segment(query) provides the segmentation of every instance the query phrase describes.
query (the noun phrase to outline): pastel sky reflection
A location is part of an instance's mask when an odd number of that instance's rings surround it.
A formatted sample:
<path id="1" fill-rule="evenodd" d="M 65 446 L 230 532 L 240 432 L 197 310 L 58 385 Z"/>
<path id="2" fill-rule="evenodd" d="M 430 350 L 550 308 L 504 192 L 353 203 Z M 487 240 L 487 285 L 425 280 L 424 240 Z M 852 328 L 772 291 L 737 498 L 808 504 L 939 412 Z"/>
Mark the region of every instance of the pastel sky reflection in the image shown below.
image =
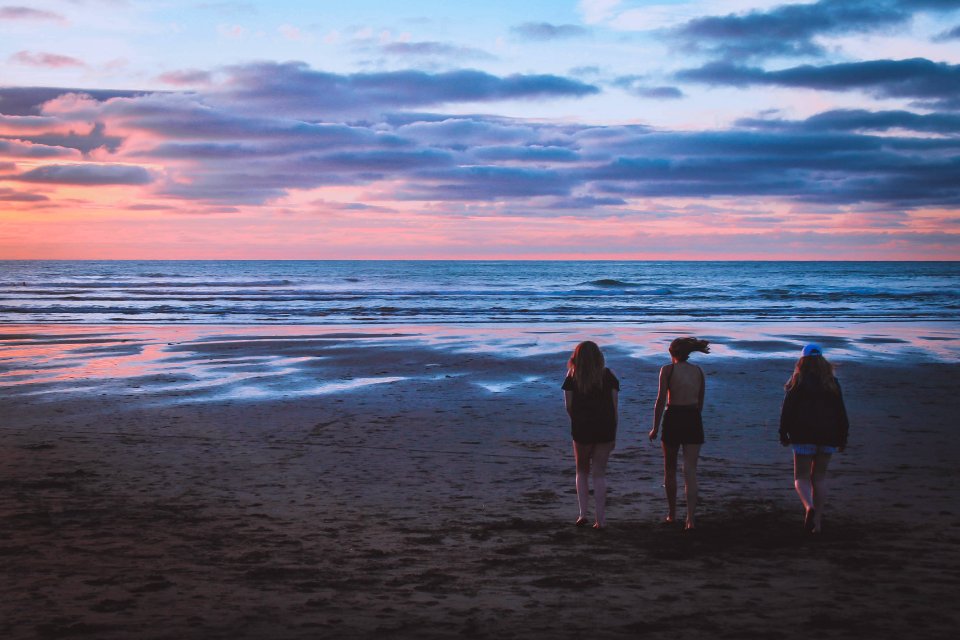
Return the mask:
<path id="1" fill-rule="evenodd" d="M 393 327 L 350 327 L 351 338 L 329 338 L 345 333 L 322 327 L 272 326 L 265 342 L 262 327 L 230 327 L 231 339 L 222 343 L 223 327 L 208 326 L 155 327 L 123 325 L 110 329 L 125 342 L 125 353 L 100 353 L 90 348 L 92 329 L 84 326 L 23 327 L 21 336 L 5 336 L 0 342 L 0 389 L 11 394 L 52 394 L 96 391 L 109 395 L 152 396 L 163 402 L 192 402 L 219 399 L 274 399 L 347 393 L 415 378 L 441 385 L 471 385 L 495 394 L 542 381 L 543 376 L 524 373 L 523 360 L 554 361 L 560 374 L 572 348 L 583 339 L 597 340 L 611 362 L 621 358 L 640 358 L 656 363 L 667 361 L 667 346 L 673 337 L 692 333 L 692 327 L 659 325 L 626 327 L 577 325 L 542 331 L 518 326 L 424 327 L 404 326 L 405 334 L 398 334 Z M 824 325 L 808 323 L 698 323 L 696 334 L 712 341 L 711 359 L 793 360 L 805 342 L 820 342 L 836 364 L 863 359 L 881 366 L 884 362 L 960 362 L 960 330 L 954 322 Z M 374 376 L 351 374 L 348 368 L 353 358 L 375 354 L 378 349 L 401 349 L 405 347 L 434 349 L 444 362 L 422 365 L 414 372 L 385 367 Z M 463 377 L 473 358 L 495 355 L 518 363 L 515 371 L 490 371 L 481 376 Z M 299 353 L 305 348 L 317 352 L 316 344 L 324 339 L 335 352 L 306 356 Z M 250 351 L 265 348 L 273 353 L 264 356 Z"/>

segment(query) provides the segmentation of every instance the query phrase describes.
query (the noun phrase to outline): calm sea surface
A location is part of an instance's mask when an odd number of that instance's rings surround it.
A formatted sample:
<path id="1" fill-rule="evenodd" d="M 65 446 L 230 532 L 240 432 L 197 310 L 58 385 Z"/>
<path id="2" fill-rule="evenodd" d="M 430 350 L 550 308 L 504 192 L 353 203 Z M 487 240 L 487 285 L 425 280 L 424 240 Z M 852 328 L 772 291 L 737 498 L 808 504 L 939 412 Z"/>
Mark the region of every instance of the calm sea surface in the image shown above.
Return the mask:
<path id="1" fill-rule="evenodd" d="M 0 261 L 0 323 L 198 323 L 221 324 L 503 323 L 601 322 L 634 323 L 701 321 L 867 321 L 956 320 L 960 317 L 960 262 L 636 262 L 362 261 Z"/>

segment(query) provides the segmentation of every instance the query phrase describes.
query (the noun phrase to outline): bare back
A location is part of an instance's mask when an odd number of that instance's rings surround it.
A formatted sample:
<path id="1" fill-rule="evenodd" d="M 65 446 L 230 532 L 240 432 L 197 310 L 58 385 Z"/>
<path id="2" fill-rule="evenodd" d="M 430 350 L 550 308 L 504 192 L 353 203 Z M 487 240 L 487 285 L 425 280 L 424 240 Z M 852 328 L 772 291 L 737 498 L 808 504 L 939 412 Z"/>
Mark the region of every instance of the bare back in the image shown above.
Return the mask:
<path id="1" fill-rule="evenodd" d="M 672 367 L 672 371 L 667 371 L 668 380 L 667 387 L 668 392 L 667 399 L 667 405 L 699 405 L 702 401 L 704 378 L 702 370 L 698 366 L 685 362 L 677 362 L 667 367 Z"/>

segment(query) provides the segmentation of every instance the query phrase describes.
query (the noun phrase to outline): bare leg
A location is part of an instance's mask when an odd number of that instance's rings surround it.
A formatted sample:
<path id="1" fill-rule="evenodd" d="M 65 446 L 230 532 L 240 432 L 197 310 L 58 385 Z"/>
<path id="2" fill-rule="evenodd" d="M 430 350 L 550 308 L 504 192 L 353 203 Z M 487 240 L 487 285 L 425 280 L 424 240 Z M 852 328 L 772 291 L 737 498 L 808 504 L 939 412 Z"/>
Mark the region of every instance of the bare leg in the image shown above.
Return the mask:
<path id="1" fill-rule="evenodd" d="M 574 450 L 576 466 L 576 486 L 579 510 L 579 515 L 577 521 L 578 525 L 587 518 L 589 501 L 589 478 L 591 467 L 591 458 L 593 445 L 574 442 Z"/>
<path id="2" fill-rule="evenodd" d="M 605 513 L 605 505 L 607 488 L 605 476 L 609 457 L 615 446 L 615 441 L 604 443 L 598 443 L 594 445 L 593 450 L 592 461 L 595 505 L 596 507 L 596 519 L 595 528 L 602 528 L 606 526 Z"/>
<path id="3" fill-rule="evenodd" d="M 679 446 L 669 445 L 662 442 L 662 447 L 664 458 L 664 484 L 666 496 L 668 504 L 668 511 L 667 522 L 676 522 L 677 468 L 677 461 Z"/>
<path id="4" fill-rule="evenodd" d="M 807 512 L 814 508 L 812 489 L 810 478 L 814 456 L 810 455 L 803 455 L 794 453 L 794 480 L 795 488 Z"/>
<path id="5" fill-rule="evenodd" d="M 822 515 L 826 497 L 826 491 L 827 479 L 826 481 L 827 468 L 831 459 L 831 454 L 818 452 L 814 459 L 811 475 L 812 485 L 812 503 L 814 511 L 812 532 L 817 533 L 821 533 Z"/>
<path id="6" fill-rule="evenodd" d="M 698 489 L 697 472 L 698 458 L 701 446 L 700 444 L 684 444 L 683 449 L 684 472 L 685 482 L 685 492 L 687 507 L 687 511 L 685 529 L 693 529 L 695 526 L 695 512 L 698 500 Z"/>

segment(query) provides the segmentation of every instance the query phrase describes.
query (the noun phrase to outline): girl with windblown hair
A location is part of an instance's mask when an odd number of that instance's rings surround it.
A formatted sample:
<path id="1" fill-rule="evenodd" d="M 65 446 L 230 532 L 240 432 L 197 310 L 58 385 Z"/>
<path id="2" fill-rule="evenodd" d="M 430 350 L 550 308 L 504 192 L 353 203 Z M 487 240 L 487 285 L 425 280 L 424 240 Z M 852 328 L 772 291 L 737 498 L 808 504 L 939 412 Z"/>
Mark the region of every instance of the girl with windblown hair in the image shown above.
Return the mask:
<path id="1" fill-rule="evenodd" d="M 849 423 L 839 384 L 834 374 L 833 365 L 824 358 L 821 347 L 815 344 L 808 344 L 804 348 L 791 377 L 785 385 L 786 392 L 781 411 L 779 434 L 781 444 L 793 446 L 795 488 L 805 508 L 804 528 L 814 533 L 820 533 L 826 494 L 826 473 L 832 454 L 846 448 Z"/>
<path id="2" fill-rule="evenodd" d="M 709 353 L 708 341 L 690 337 L 682 337 L 672 341 L 669 347 L 672 362 L 660 369 L 658 394 L 655 405 L 653 427 L 648 435 L 651 441 L 655 441 L 663 417 L 662 447 L 664 462 L 664 484 L 668 507 L 668 514 L 664 522 L 671 523 L 676 522 L 677 466 L 678 454 L 682 446 L 687 511 L 684 531 L 695 529 L 695 511 L 698 499 L 697 465 L 700 450 L 704 437 L 701 413 L 704 404 L 705 382 L 703 371 L 698 366 L 687 362 L 691 352 Z"/>
<path id="3" fill-rule="evenodd" d="M 618 418 L 618 392 L 620 387 L 618 379 L 605 365 L 604 357 L 597 345 L 592 340 L 579 343 L 569 358 L 567 376 L 562 386 L 567 413 L 570 417 L 576 468 L 576 487 L 579 509 L 576 527 L 587 524 L 589 496 L 589 477 L 592 470 L 596 513 L 594 529 L 602 529 L 606 526 L 605 505 L 607 487 L 605 478 L 607 462 L 614 448 Z"/>

